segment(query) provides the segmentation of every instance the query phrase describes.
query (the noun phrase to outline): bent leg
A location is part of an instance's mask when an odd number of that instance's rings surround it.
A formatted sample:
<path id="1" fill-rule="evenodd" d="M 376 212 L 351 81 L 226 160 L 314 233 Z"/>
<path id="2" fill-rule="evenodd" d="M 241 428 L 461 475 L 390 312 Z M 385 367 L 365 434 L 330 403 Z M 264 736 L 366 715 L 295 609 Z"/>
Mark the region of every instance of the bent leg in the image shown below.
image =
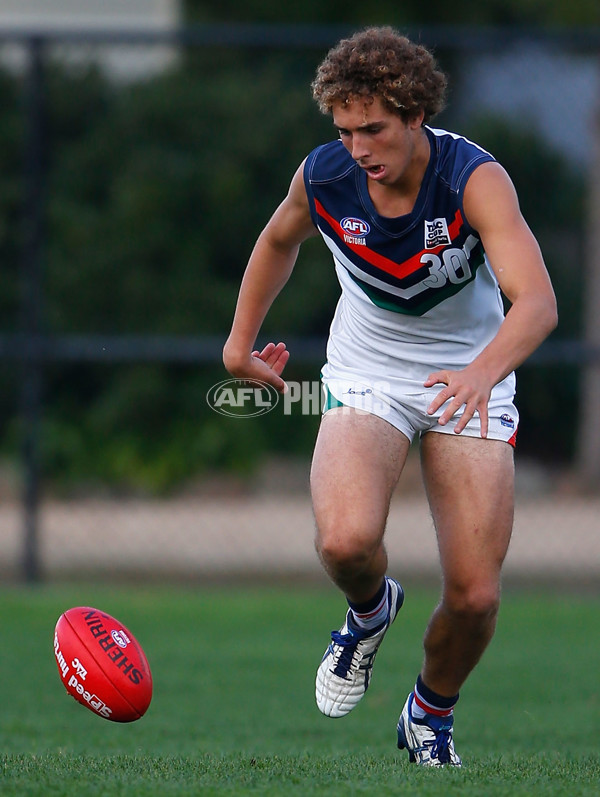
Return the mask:
<path id="1" fill-rule="evenodd" d="M 311 472 L 311 490 L 317 530 L 316 547 L 325 569 L 334 582 L 354 604 L 364 603 L 373 597 L 380 587 L 387 568 L 387 557 L 383 540 L 390 499 L 404 465 L 410 444 L 407 437 L 386 421 L 374 415 L 344 407 L 327 412 L 323 417 L 315 448 Z"/>
<path id="2" fill-rule="evenodd" d="M 512 447 L 504 442 L 428 432 L 422 439 L 422 462 L 424 481 L 437 534 L 443 577 L 442 598 L 431 619 L 424 638 L 425 658 L 421 677 L 428 688 L 440 695 L 450 697 L 456 695 L 488 645 L 494 633 L 500 597 L 500 572 L 508 547 L 512 530 L 514 502 L 514 472 Z"/>

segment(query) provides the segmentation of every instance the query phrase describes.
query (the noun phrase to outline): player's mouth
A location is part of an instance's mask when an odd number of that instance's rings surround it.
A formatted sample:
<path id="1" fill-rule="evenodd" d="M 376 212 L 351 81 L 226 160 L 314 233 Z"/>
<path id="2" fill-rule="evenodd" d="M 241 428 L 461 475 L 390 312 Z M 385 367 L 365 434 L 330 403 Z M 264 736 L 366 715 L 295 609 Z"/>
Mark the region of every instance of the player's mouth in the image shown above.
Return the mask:
<path id="1" fill-rule="evenodd" d="M 373 164 L 375 165 L 364 166 L 362 167 L 366 172 L 369 177 L 374 180 L 380 180 L 384 176 L 386 171 L 384 166 L 380 164 Z"/>

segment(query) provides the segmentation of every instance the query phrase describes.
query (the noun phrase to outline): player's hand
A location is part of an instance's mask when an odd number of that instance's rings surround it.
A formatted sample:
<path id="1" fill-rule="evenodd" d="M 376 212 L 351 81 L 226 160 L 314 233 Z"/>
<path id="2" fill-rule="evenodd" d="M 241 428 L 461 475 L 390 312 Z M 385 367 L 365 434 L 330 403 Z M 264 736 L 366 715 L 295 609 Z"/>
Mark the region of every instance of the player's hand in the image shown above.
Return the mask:
<path id="1" fill-rule="evenodd" d="M 447 406 L 440 417 L 439 424 L 443 426 L 464 406 L 464 410 L 456 425 L 454 432 L 459 435 L 477 411 L 479 416 L 481 429 L 481 437 L 486 439 L 488 431 L 488 404 L 493 385 L 479 372 L 473 368 L 467 368 L 459 371 L 445 370 L 432 373 L 424 383 L 424 387 L 431 387 L 437 384 L 445 384 L 444 388 L 440 391 L 427 409 L 428 414 L 432 415 L 448 401 Z"/>
<path id="2" fill-rule="evenodd" d="M 262 351 L 254 350 L 245 362 L 232 364 L 227 356 L 224 357 L 225 366 L 232 376 L 249 381 L 256 380 L 266 383 L 274 387 L 279 393 L 287 393 L 287 386 L 281 375 L 289 358 L 290 354 L 283 342 L 276 344 L 271 342 L 266 345 Z"/>

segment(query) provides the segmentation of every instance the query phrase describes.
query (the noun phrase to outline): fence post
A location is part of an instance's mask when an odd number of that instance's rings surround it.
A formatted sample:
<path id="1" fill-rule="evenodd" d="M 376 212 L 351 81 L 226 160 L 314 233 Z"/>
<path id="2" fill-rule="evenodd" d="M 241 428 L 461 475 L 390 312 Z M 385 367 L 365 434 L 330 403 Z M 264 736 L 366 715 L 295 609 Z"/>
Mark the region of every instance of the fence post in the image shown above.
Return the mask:
<path id="1" fill-rule="evenodd" d="M 28 39 L 28 69 L 24 89 L 24 106 L 26 127 L 24 157 L 25 196 L 24 201 L 21 313 L 21 333 L 23 337 L 22 381 L 21 394 L 21 414 L 23 426 L 22 454 L 23 458 L 23 579 L 28 582 L 38 582 L 41 577 L 39 550 L 40 438 L 42 391 L 43 379 L 40 340 L 42 312 L 42 285 L 44 238 L 44 186 L 46 133 L 44 99 L 44 42 L 38 36 Z"/>

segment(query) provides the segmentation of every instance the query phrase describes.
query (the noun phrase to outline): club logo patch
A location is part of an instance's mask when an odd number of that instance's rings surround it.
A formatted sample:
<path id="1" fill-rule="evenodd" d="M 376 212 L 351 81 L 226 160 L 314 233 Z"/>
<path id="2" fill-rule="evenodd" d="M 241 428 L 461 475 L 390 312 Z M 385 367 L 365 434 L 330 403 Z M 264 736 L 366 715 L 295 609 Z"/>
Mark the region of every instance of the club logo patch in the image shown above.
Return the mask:
<path id="1" fill-rule="evenodd" d="M 448 245 L 452 242 L 449 234 L 447 222 L 445 218 L 438 218 L 431 221 L 425 219 L 425 232 L 424 249 L 432 249 L 444 245 Z"/>

